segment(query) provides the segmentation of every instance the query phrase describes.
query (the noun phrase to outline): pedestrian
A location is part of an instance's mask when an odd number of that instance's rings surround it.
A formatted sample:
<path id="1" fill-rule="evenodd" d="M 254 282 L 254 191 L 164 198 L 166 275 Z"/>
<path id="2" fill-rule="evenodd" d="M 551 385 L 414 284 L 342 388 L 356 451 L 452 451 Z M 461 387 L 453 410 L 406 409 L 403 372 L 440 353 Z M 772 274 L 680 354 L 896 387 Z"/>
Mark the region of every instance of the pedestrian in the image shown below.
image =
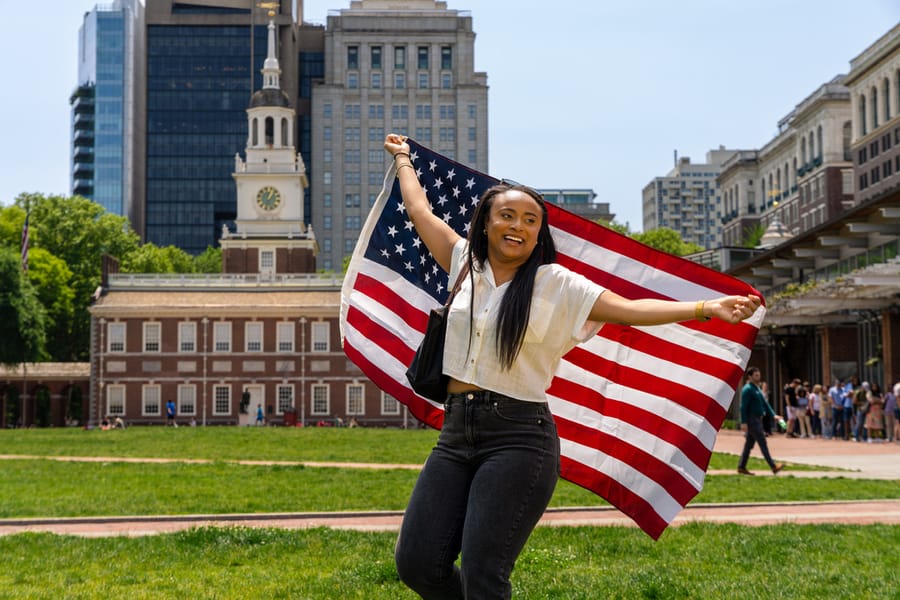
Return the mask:
<path id="1" fill-rule="evenodd" d="M 854 420 L 854 381 L 858 386 L 858 380 L 855 376 L 843 384 L 841 396 L 843 409 L 843 423 L 844 427 L 843 434 L 843 439 L 849 442 Z"/>
<path id="2" fill-rule="evenodd" d="M 542 195 L 523 185 L 502 183 L 485 191 L 475 208 L 466 240 L 433 213 L 411 162 L 406 137 L 389 133 L 383 146 L 393 156 L 405 210 L 418 236 L 458 288 L 448 312 L 443 371 L 449 378 L 442 429 L 437 443 L 421 471 L 404 516 L 394 555 L 400 579 L 424 598 L 510 598 L 510 575 L 518 556 L 551 498 L 559 473 L 559 440 L 545 393 L 563 353 L 595 334 L 603 322 L 650 325 L 715 317 L 733 324 L 751 316 L 761 302 L 756 296 L 732 296 L 696 302 L 678 302 L 653 299 L 628 300 L 555 263 L 556 252 Z"/>
<path id="3" fill-rule="evenodd" d="M 256 418 L 255 423 L 258 427 L 264 424 L 264 413 L 260 403 L 258 403 L 256 413 Z"/>
<path id="4" fill-rule="evenodd" d="M 176 406 L 173 400 L 169 399 L 166 404 L 166 414 L 167 426 L 178 427 L 175 419 L 176 415 Z"/>
<path id="5" fill-rule="evenodd" d="M 796 390 L 800 383 L 799 379 L 795 378 L 785 386 L 783 394 L 784 398 L 784 405 L 786 409 L 788 419 L 785 437 L 798 437 L 794 427 L 797 425 L 797 395 Z"/>
<path id="6" fill-rule="evenodd" d="M 885 430 L 888 437 L 889 441 L 896 441 L 900 442 L 900 381 L 893 386 L 885 396 Z"/>
<path id="7" fill-rule="evenodd" d="M 880 442 L 884 442 L 884 427 L 885 427 L 883 415 L 885 402 L 878 383 L 872 382 L 867 396 L 865 418 L 865 428 L 867 440 L 870 443 L 874 441 Z"/>
<path id="8" fill-rule="evenodd" d="M 820 406 L 819 411 L 819 418 L 822 438 L 831 439 L 834 435 L 834 407 L 832 397 L 830 393 L 825 391 L 824 387 L 820 384 L 816 384 L 813 389 L 813 393 L 818 397 Z"/>
<path id="9" fill-rule="evenodd" d="M 854 423 L 853 435 L 856 442 L 861 442 L 866 436 L 866 415 L 868 411 L 868 398 L 870 390 L 870 382 L 862 382 L 862 384 L 854 387 L 852 395 L 852 405 L 855 420 Z"/>
<path id="10" fill-rule="evenodd" d="M 741 392 L 740 412 L 741 416 L 741 429 L 745 434 L 745 443 L 739 461 L 737 470 L 739 474 L 748 475 L 755 475 L 747 467 L 751 450 L 755 444 L 759 445 L 760 451 L 774 474 L 776 474 L 784 468 L 784 464 L 775 462 L 770 453 L 762 424 L 762 417 L 772 410 L 760 389 L 761 373 L 758 367 L 750 367 L 747 371 L 747 381 Z"/>
<path id="11" fill-rule="evenodd" d="M 804 386 L 809 392 L 808 417 L 809 415 L 811 436 L 815 438 L 822 435 L 821 406 L 822 408 L 821 389 L 821 384 L 816 384 L 811 387 L 809 382 L 804 382 Z"/>
<path id="12" fill-rule="evenodd" d="M 828 394 L 832 402 L 833 438 L 843 437 L 844 432 L 843 415 L 843 400 L 842 385 L 840 379 L 835 379 L 832 386 L 828 389 Z"/>
<path id="13" fill-rule="evenodd" d="M 796 407 L 795 412 L 801 438 L 808 438 L 812 437 L 811 425 L 809 413 L 810 404 L 808 384 L 799 384 L 795 387 L 796 399 Z"/>

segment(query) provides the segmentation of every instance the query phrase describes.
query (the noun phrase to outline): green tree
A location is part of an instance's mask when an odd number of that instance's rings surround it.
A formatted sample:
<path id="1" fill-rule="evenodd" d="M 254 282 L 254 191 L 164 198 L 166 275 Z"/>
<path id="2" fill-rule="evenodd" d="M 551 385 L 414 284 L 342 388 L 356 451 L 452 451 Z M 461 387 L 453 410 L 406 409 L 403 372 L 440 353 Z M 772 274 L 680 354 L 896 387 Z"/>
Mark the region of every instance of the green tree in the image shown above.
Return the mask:
<path id="1" fill-rule="evenodd" d="M 63 260 L 49 253 L 46 249 L 37 247 L 30 250 L 27 278 L 46 314 L 45 330 L 48 343 L 47 347 L 51 349 L 65 346 L 71 337 L 75 310 L 75 293 L 71 286 L 72 272 Z M 51 357 L 55 358 L 55 354 L 51 352 Z"/>
<path id="2" fill-rule="evenodd" d="M 214 274 L 222 272 L 222 250 L 219 248 L 214 248 L 209 245 L 204 252 L 194 258 L 194 271 L 198 273 L 210 273 Z"/>
<path id="3" fill-rule="evenodd" d="M 661 227 L 661 228 L 633 234 L 633 238 L 653 248 L 678 256 L 683 256 L 693 253 L 702 251 L 704 248 L 696 244 L 683 241 L 680 235 L 675 231 L 669 228 Z"/>
<path id="4" fill-rule="evenodd" d="M 743 238 L 742 247 L 749 248 L 754 248 L 758 246 L 765 232 L 765 227 L 760 223 L 755 224 L 757 225 L 745 227 L 743 233 Z"/>
<path id="5" fill-rule="evenodd" d="M 121 258 L 121 271 L 128 273 L 194 273 L 194 260 L 190 254 L 174 246 L 159 247 L 152 243 L 146 243 Z"/>
<path id="6" fill-rule="evenodd" d="M 622 224 L 615 221 L 606 221 L 598 218 L 597 222 L 602 225 L 615 231 L 621 234 L 631 237 L 634 235 L 630 230 L 630 226 L 626 223 L 627 224 Z"/>
<path id="7" fill-rule="evenodd" d="M 46 359 L 45 313 L 32 286 L 22 272 L 20 256 L 17 251 L 6 248 L 0 248 L 0 364 L 12 365 L 27 361 L 37 361 Z"/>
<path id="8" fill-rule="evenodd" d="M 74 293 L 74 307 L 68 338 L 52 348 L 54 360 L 67 361 L 88 359 L 89 354 L 90 318 L 88 310 L 94 291 L 100 286 L 101 272 L 101 255 L 108 254 L 117 257 L 124 257 L 139 247 L 139 237 L 131 228 L 126 218 L 108 213 L 102 206 L 82 197 L 45 196 L 38 194 L 22 194 L 16 200 L 16 206 L 31 209 L 29 228 L 32 248 L 41 248 L 65 262 L 71 272 L 70 286 Z"/>

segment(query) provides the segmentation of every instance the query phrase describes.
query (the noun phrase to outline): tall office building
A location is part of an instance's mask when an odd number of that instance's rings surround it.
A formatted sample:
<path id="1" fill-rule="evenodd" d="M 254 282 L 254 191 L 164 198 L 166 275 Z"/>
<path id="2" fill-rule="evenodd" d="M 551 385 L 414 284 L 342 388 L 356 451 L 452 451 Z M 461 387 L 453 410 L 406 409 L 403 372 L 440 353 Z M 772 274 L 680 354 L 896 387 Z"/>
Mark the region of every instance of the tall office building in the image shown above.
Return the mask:
<path id="1" fill-rule="evenodd" d="M 666 176 L 654 178 L 642 191 L 644 231 L 664 227 L 677 231 L 685 242 L 698 244 L 706 249 L 714 248 L 721 243 L 722 200 L 717 180 L 723 164 L 738 151 L 721 148 L 708 151 L 705 164 L 692 163 L 688 157 L 678 159 L 674 167 Z"/>
<path id="2" fill-rule="evenodd" d="M 474 37 L 470 13 L 447 9 L 446 2 L 427 0 L 355 0 L 345 9 L 329 13 L 325 33 L 325 78 L 312 89 L 313 137 L 309 168 L 311 173 L 312 221 L 320 251 L 317 264 L 320 269 L 341 271 L 343 259 L 352 253 L 369 209 L 381 188 L 388 159 L 382 147 L 386 132 L 403 133 L 451 158 L 483 171 L 488 171 L 487 74 L 474 71 Z"/>
<path id="3" fill-rule="evenodd" d="M 142 84 L 143 80 L 143 5 L 137 0 L 116 0 L 110 4 L 97 6 L 85 15 L 79 32 L 78 83 L 70 98 L 72 109 L 72 156 L 71 193 L 90 198 L 111 212 L 139 222 L 143 191 L 143 170 L 143 122 L 138 116 L 143 104 Z"/>
<path id="4" fill-rule="evenodd" d="M 246 107 L 251 94 L 263 86 L 260 70 L 267 53 L 267 11 L 275 12 L 277 55 L 283 71 L 281 85 L 304 124 L 309 102 L 298 102 L 301 72 L 299 58 L 304 38 L 293 2 L 262 2 L 255 0 L 146 0 L 147 57 L 146 164 L 145 239 L 158 245 L 174 245 L 194 254 L 216 245 L 224 225 L 233 228 L 236 215 L 235 188 L 231 175 L 234 168 L 233 157 L 244 149 L 246 140 Z"/>

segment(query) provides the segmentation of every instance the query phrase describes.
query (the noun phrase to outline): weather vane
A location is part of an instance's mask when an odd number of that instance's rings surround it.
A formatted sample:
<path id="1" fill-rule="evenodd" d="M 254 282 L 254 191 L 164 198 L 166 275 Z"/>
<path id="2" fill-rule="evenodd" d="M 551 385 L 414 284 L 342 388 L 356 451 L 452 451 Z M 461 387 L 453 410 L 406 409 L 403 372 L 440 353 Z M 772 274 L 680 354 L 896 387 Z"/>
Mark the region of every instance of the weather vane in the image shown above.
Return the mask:
<path id="1" fill-rule="evenodd" d="M 259 7 L 268 10 L 268 17 L 274 17 L 278 8 L 279 8 L 280 2 L 274 1 L 268 1 L 264 2 L 260 2 L 256 5 Z"/>

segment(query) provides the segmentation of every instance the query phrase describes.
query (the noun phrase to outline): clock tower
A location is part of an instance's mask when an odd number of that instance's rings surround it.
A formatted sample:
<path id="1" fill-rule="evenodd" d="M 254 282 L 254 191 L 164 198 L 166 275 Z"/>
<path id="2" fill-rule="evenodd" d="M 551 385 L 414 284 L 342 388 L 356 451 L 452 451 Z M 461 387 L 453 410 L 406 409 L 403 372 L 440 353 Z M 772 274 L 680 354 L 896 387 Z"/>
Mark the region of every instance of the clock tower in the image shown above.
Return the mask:
<path id="1" fill-rule="evenodd" d="M 304 222 L 304 196 L 308 183 L 304 161 L 294 146 L 295 112 L 291 107 L 287 96 L 280 86 L 280 68 L 275 53 L 275 23 L 271 19 L 268 25 L 268 50 L 262 71 L 263 87 L 252 95 L 248 109 L 248 134 L 245 160 L 236 154 L 234 176 L 237 192 L 237 216 L 233 232 L 224 227 L 220 241 L 223 252 L 223 270 L 227 273 L 258 273 L 264 276 L 289 273 L 310 273 L 314 271 L 317 246 L 313 232 Z"/>

